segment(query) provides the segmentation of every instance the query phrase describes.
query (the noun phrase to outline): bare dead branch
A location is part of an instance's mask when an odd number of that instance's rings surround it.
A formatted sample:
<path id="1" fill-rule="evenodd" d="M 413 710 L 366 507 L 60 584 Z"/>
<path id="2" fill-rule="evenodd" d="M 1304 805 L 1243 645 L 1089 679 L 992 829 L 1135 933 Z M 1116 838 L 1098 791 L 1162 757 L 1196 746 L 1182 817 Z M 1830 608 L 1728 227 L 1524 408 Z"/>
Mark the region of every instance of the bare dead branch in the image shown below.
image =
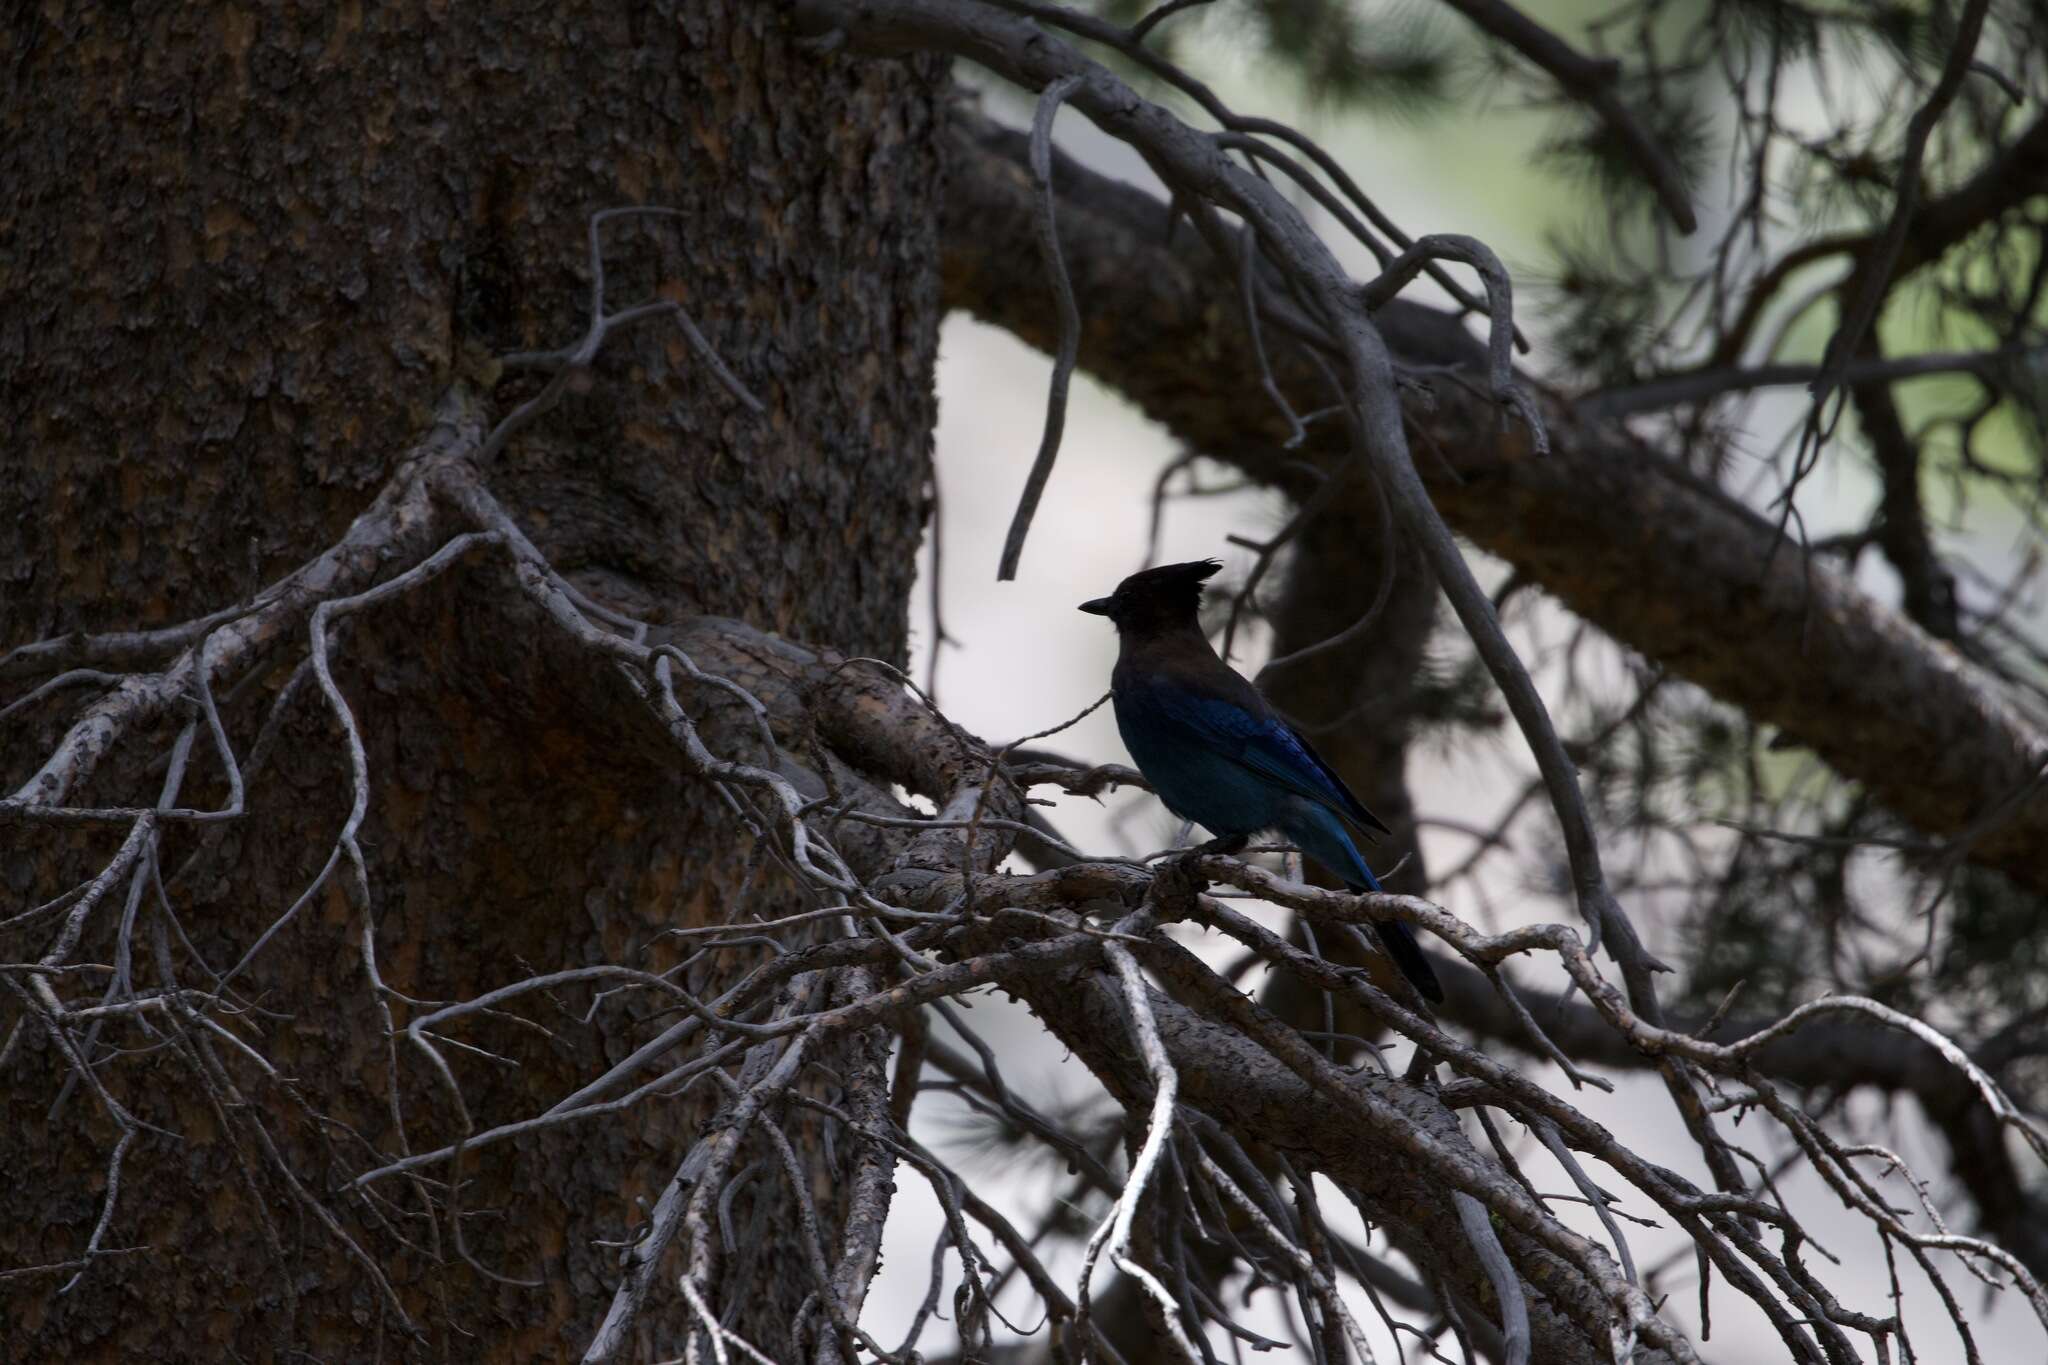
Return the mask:
<path id="1" fill-rule="evenodd" d="M 1032 124 L 1030 163 L 1039 194 L 1038 244 L 1042 261 L 1052 286 L 1058 310 L 1059 342 L 1047 402 L 1047 414 L 1040 444 L 1005 540 L 998 572 L 999 581 L 1014 580 L 1025 538 L 1056 459 L 1063 431 L 1068 388 L 1078 352 L 1080 327 L 1078 304 L 1062 258 L 1056 224 L 1054 195 L 1051 180 L 1051 128 L 1060 106 L 1081 82 L 1077 77 L 1053 82 L 1042 92 Z"/>

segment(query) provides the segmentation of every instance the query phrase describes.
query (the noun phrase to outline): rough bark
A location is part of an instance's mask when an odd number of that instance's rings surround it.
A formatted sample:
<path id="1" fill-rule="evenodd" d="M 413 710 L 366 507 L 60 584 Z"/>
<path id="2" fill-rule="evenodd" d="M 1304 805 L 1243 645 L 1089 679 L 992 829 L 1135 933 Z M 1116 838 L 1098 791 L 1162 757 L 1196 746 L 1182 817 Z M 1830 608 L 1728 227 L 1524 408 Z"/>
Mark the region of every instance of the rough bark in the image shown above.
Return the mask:
<path id="1" fill-rule="evenodd" d="M 605 352 L 588 383 L 486 474 L 552 562 L 595 597 L 663 620 L 707 611 L 900 661 L 927 473 L 938 296 L 931 212 L 943 78 L 938 63 L 820 63 L 791 46 L 775 7 L 739 0 L 532 10 L 439 6 L 31 7 L 0 28 L 8 215 L 0 221 L 0 400 L 13 511 L 0 525 L 0 649 L 62 632 L 173 623 L 230 605 L 331 542 L 387 478 L 451 382 L 496 380 L 501 412 L 538 383 L 487 358 L 570 342 L 587 320 L 586 221 L 592 210 L 645 202 L 681 213 L 607 228 L 610 301 L 681 300 L 768 412 L 754 418 L 711 379 L 672 327 L 641 330 Z M 618 1274 L 615 1248 L 692 1138 L 700 1110 L 676 1103 L 467 1162 L 466 1241 L 479 1263 L 538 1287 L 494 1282 L 463 1263 L 409 1193 L 384 1211 L 396 1232 L 348 1210 L 431 1343 L 405 1344 L 357 1265 L 296 1204 L 261 1151 L 260 1125 L 313 1193 L 401 1140 L 387 1103 L 387 1041 L 354 946 L 370 916 L 385 981 L 423 1000 L 463 998 L 541 968 L 675 959 L 641 949 L 667 926 L 789 897 L 716 797 L 580 706 L 582 682 L 527 641 L 498 571 L 458 572 L 352 629 L 337 667 L 377 781 L 365 834 L 372 902 L 322 895 L 254 962 L 241 985 L 276 1015 L 246 1022 L 307 1104 L 350 1128 L 314 1125 L 280 1087 L 247 1083 L 248 1113 L 213 1110 L 169 1048 L 104 1070 L 148 1123 L 127 1161 L 109 1245 L 146 1250 L 96 1263 L 65 1297 L 66 1272 L 0 1282 L 0 1358 L 78 1360 L 408 1356 L 519 1360 L 575 1355 Z M 183 925 L 216 968 L 238 957 L 317 871 L 347 805 L 346 761 L 328 713 L 302 693 L 240 825 L 171 892 Z M 33 1036 L 0 1074 L 0 1264 L 10 1269 L 77 1256 L 97 1215 L 110 1132 L 85 1093 L 51 1113 L 62 1064 Z M 544 1108 L 635 1037 L 635 1008 L 612 1007 L 550 1039 L 506 1026 L 464 1036 L 521 1063 L 454 1062 L 478 1122 Z M 753 1228 L 730 1273 L 752 1281 L 742 1328 L 773 1350 L 806 1289 L 775 1198 L 737 1201 Z M 0 867 L 14 908 L 45 898 L 108 848 L 104 837 L 0 826 Z M 12 791 L 75 711 L 72 692 L 8 723 L 0 779 Z M 162 733 L 137 737 L 75 799 L 148 805 Z M 424 1066 L 398 1063 L 412 1146 L 448 1141 L 452 1121 Z M 250 742 L 276 681 L 260 678 L 226 713 L 238 745 Z M 219 771 L 198 764 L 187 796 L 218 795 Z M 180 834 L 164 850 L 167 880 L 197 842 Z M 112 929 L 97 922 L 82 956 L 105 961 Z"/>
<path id="2" fill-rule="evenodd" d="M 2048 737 L 2006 700 L 1994 680 L 1777 534 L 1770 524 L 1619 430 L 1579 420 L 1562 396 L 1541 399 L 1554 449 L 1539 459 L 1519 427 L 1504 430 L 1482 384 L 1437 381 L 1434 406 L 1410 402 L 1419 466 L 1445 519 L 1619 640 L 1804 743 L 1907 820 L 1937 838 L 1969 834 L 1972 857 L 2036 891 L 2048 888 L 2048 791 L 2016 803 L 2048 758 Z M 1340 459 L 1347 448 L 1340 429 L 1314 430 L 1303 450 L 1284 450 L 1288 426 L 1256 385 L 1259 368 L 1230 283 L 1185 232 L 1179 247 L 1167 241 L 1168 208 L 1150 194 L 1055 160 L 1062 249 L 1083 307 L 1080 366 L 1127 395 L 1184 443 L 1278 485 L 1290 459 Z M 961 119 L 948 145 L 953 164 L 945 226 L 945 300 L 1044 348 L 1052 344 L 1052 313 L 1033 253 L 1031 199 L 1021 137 L 984 120 Z M 1449 314 L 1396 300 L 1379 311 L 1380 329 L 1401 362 L 1416 367 L 1480 367 L 1484 353 Z M 1300 348 L 1268 337 L 1277 382 L 1303 410 L 1327 401 L 1325 379 Z M 1371 525 L 1368 506 L 1337 505 L 1329 514 Z"/>

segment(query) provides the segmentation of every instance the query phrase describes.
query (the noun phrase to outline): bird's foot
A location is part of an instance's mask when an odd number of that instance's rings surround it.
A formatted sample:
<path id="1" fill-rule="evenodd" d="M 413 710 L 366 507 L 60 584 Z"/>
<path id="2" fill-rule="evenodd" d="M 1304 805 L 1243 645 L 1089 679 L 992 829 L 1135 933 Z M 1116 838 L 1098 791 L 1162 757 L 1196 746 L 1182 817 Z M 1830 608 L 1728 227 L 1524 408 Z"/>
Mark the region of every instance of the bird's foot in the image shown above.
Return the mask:
<path id="1" fill-rule="evenodd" d="M 1175 859 L 1178 870 L 1191 884 L 1197 894 L 1206 890 L 1209 882 L 1196 871 L 1196 863 L 1202 857 L 1209 854 L 1234 855 L 1243 851 L 1251 841 L 1248 832 L 1215 838 L 1186 850 Z"/>

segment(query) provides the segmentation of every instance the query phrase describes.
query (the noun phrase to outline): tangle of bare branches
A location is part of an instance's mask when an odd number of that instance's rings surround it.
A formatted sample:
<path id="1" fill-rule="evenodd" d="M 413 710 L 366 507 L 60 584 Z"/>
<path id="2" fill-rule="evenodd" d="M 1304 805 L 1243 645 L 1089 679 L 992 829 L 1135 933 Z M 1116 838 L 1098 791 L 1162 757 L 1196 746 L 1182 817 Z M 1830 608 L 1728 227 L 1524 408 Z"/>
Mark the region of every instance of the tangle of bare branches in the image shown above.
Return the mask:
<path id="1" fill-rule="evenodd" d="M 1001 744 L 974 737 L 890 667 L 708 616 L 660 627 L 592 600 L 537 549 L 493 490 L 493 463 L 514 435 L 543 420 L 621 328 L 672 323 L 704 369 L 750 412 L 762 408 L 675 302 L 609 303 L 601 226 L 662 207 L 607 209 L 588 220 L 589 328 L 572 346 L 503 359 L 550 376 L 537 394 L 494 418 L 486 395 L 457 383 L 392 478 L 331 547 L 239 606 L 163 630 L 29 642 L 0 660 L 0 677 L 43 676 L 14 706 L 95 689 L 36 772 L 0 804 L 0 830 L 117 828 L 121 841 L 90 878 L 0 921 L 18 951 L 0 969 L 14 1011 L 0 1057 L 38 1035 L 112 1128 L 100 1208 L 76 1255 L 4 1276 L 111 1274 L 126 1158 L 144 1129 L 123 1094 L 142 1077 L 130 1054 L 159 1047 L 189 1057 L 210 1105 L 239 1115 L 251 1090 L 293 1084 L 243 1025 L 268 1007 L 242 988 L 250 967 L 330 888 L 362 917 L 358 964 L 387 1036 L 394 1145 L 338 1144 L 330 1180 L 292 1169 L 255 1121 L 249 1164 L 273 1169 L 319 1232 L 345 1247 L 403 1332 L 420 1332 L 370 1246 L 402 1199 L 429 1209 L 436 1257 L 503 1281 L 465 1242 L 465 1166 L 488 1148 L 695 1096 L 714 1112 L 640 1211 L 619 1191 L 618 1278 L 592 1307 L 585 1361 L 621 1359 L 665 1301 L 686 1325 L 662 1350 L 688 1361 L 770 1360 L 733 1323 L 733 1203 L 755 1181 L 786 1198 L 809 1293 L 794 1334 L 818 1360 L 914 1362 L 950 1275 L 953 1329 L 965 1354 L 991 1350 L 998 1331 L 1042 1330 L 1060 1361 L 1113 1359 L 1097 1288 L 1115 1274 L 1136 1285 L 1165 1352 L 1206 1362 L 1216 1339 L 1269 1343 L 1233 1316 L 1223 1282 L 1238 1270 L 1284 1294 L 1316 1360 L 1373 1360 L 1360 1294 L 1414 1336 L 1476 1336 L 1507 1363 L 1700 1359 L 1629 1246 L 1624 1219 L 1672 1226 L 1801 1363 L 1913 1358 L 1896 1288 L 1837 1282 L 1807 1263 L 1812 1235 L 1778 1194 L 1771 1142 L 1792 1150 L 1846 1210 L 1935 1284 L 1975 1361 L 1953 1274 L 2021 1296 L 2048 1331 L 2048 1295 L 2023 1260 L 1988 1238 L 1957 1232 L 1897 1153 L 1834 1133 L 1762 1061 L 1773 1048 L 1826 1021 L 1893 1031 L 1934 1054 L 2001 1138 L 2048 1162 L 2048 1135 L 1982 1063 L 1932 1024 L 1861 994 L 1815 998 L 1726 1042 L 1667 1019 L 1652 957 L 1612 888 L 1571 754 L 1411 461 L 1394 370 L 1373 313 L 1444 261 L 1475 268 L 1489 328 L 1487 399 L 1544 449 L 1544 412 L 1512 372 L 1512 292 L 1494 253 L 1466 237 L 1401 239 L 1376 280 L 1358 285 L 1275 186 L 1232 156 L 1272 163 L 1299 135 L 1229 115 L 1221 133 L 1195 129 L 1060 35 L 1102 38 L 1098 23 L 1043 4 L 804 0 L 798 19 L 829 55 L 948 51 L 1040 95 L 1031 160 L 1060 339 L 1046 424 L 1003 555 L 1009 577 L 1056 457 L 1080 324 L 1055 225 L 1048 145 L 1054 112 L 1069 105 L 1142 152 L 1239 285 L 1247 319 L 1283 291 L 1353 441 L 1356 464 L 1424 553 L 1527 743 L 1564 839 L 1581 927 L 1546 922 L 1489 933 L 1425 897 L 1327 892 L 1228 855 L 1089 856 L 1034 822 L 1034 792 L 1086 795 L 1137 779 L 1128 770 L 1069 766 L 1025 749 L 1080 718 Z M 459 568 L 485 582 L 681 773 L 724 798 L 735 834 L 798 886 L 809 908 L 766 920 L 742 911 L 674 931 L 689 952 L 675 968 L 548 964 L 461 1001 L 415 999 L 378 955 L 364 823 L 385 784 L 337 666 L 351 625 Z M 309 882 L 218 972 L 188 947 L 160 866 L 166 828 L 232 826 L 269 751 L 264 733 L 238 749 L 215 700 L 261 666 L 323 705 L 347 761 L 347 815 Z M 1097 1216 L 1071 1278 L 908 1128 L 919 1094 L 947 1088 L 1070 1163 Z M 662 1024 L 540 1111 L 480 1123 L 458 1057 L 492 1061 L 491 1031 L 539 1027 L 519 1010 L 573 989 L 652 1000 Z M 1556 1087 L 1275 923 L 1290 917 L 1334 939 L 1398 918 L 1465 965 L 1566 1080 Z M 1590 1115 L 1566 1087 L 1603 1082 L 1518 994 L 1510 971 L 1563 976 L 1605 1042 L 1660 1078 L 1713 1180 L 1698 1184 Z M 1127 1140 L 1121 1161 L 1018 1098 L 955 1005 L 995 990 L 1016 996 L 1104 1085 Z M 928 1183 L 942 1211 L 927 1301 L 903 1342 L 877 1341 L 863 1315 L 899 1170 Z M 1197 935 L 1358 1010 L 1415 1064 L 1347 1066 L 1188 947 Z M 111 757 L 143 742 L 167 716 L 179 719 L 154 804 L 72 804 Z M 1373 1271 L 1337 1230 L 1339 1209 L 1406 1256 L 1427 1283 L 1387 1309 Z M 822 1208 L 802 1151 L 819 1131 L 852 1156 L 844 1212 Z M 423 1078 L 453 1141 L 414 1148 L 400 1072 Z M 1519 1129 L 1566 1175 L 1571 1194 L 1542 1193 L 1500 1138 Z M 217 810 L 179 804 L 194 763 L 212 761 L 229 794 Z M 1564 81 L 1604 89 L 1609 77 L 1571 52 L 1535 57 Z M 716 992 L 697 989 L 689 968 L 723 954 L 741 965 Z M 1644 145 L 1637 148 L 1672 214 L 1687 214 L 1670 170 Z M 1111 36 L 1128 56 L 1179 3 Z M 77 960 L 89 929 L 109 927 L 114 961 Z M 1034 1313 L 1005 1313 L 1000 1295 L 1013 1282 L 1028 1289 Z M 1755 1116 L 1743 1143 L 1713 1125 L 1729 1111 Z M 1009 865 L 1021 846 L 1056 853 L 1034 872 Z M 1470 4 L 1476 22 L 1514 26 L 1514 10 Z M 936 1019 L 962 1037 L 967 1054 L 925 1035 Z M 1596 1234 L 1559 1215 L 1570 1202 L 1592 1209 Z M 1261 385 L 1300 429 L 1262 358 Z"/>

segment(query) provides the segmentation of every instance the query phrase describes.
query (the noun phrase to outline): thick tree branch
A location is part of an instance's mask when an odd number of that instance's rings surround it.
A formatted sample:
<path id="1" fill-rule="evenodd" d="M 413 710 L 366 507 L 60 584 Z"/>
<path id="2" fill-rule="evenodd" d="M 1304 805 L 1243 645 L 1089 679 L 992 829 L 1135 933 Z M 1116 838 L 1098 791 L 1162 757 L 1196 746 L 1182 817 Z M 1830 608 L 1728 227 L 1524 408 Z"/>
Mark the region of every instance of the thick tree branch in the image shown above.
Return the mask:
<path id="1" fill-rule="evenodd" d="M 1628 436 L 1584 422 L 1555 394 L 1542 399 L 1554 452 L 1535 460 L 1520 432 L 1498 430 L 1496 404 L 1455 382 L 1438 385 L 1435 408 L 1408 414 L 1437 460 L 1422 463 L 1436 503 L 1454 528 L 1529 575 L 1570 607 L 1626 644 L 1798 739 L 1931 836 L 1955 836 L 2023 790 L 2048 758 L 2048 736 L 2014 708 L 1991 679 L 1827 567 L 1778 542 L 1773 526 Z M 1080 363 L 1131 398 L 1185 443 L 1267 482 L 1285 482 L 1284 422 L 1249 386 L 1258 372 L 1241 319 L 1216 303 L 1224 288 L 1199 249 L 1166 246 L 1167 208 L 1149 195 L 1059 159 L 1054 167 L 1064 251 L 1078 292 L 1089 301 Z M 1051 343 L 1031 266 L 1030 207 L 1019 136 L 966 116 L 956 129 L 945 233 L 946 301 L 1046 348 Z M 1448 314 L 1394 300 L 1377 317 L 1399 363 L 1414 367 L 1458 366 L 1483 376 L 1485 353 Z M 2048 795 L 2036 794 L 1972 836 L 1971 856 L 2035 890 L 2048 890 Z M 1315 392 L 1321 373 L 1300 348 L 1279 347 L 1271 357 L 1282 389 Z M 1308 455 L 1342 459 L 1343 434 L 1311 429 Z M 1335 507 L 1328 514 L 1371 524 L 1369 508 Z"/>

